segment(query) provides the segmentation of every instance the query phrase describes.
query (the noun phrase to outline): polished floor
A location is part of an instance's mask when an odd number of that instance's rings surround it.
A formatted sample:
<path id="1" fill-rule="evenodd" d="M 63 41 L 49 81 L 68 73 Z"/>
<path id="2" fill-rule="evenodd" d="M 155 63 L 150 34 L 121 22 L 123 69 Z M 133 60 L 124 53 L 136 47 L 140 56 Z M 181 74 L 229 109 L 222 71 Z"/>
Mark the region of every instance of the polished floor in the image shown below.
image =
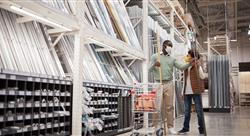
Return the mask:
<path id="1" fill-rule="evenodd" d="M 250 136 L 250 107 L 239 107 L 234 109 L 236 110 L 232 113 L 213 113 L 205 112 L 205 118 L 206 124 L 207 136 Z M 199 135 L 198 131 L 197 118 L 196 113 L 193 113 L 191 118 L 190 125 L 191 129 L 189 133 L 185 134 L 185 136 L 197 136 Z M 182 127 L 183 121 L 183 117 L 181 117 L 175 120 L 175 126 L 176 130 L 180 130 Z M 132 133 L 125 133 L 127 134 L 118 135 L 121 136 L 128 136 Z M 168 135 L 171 136 L 173 135 Z"/>

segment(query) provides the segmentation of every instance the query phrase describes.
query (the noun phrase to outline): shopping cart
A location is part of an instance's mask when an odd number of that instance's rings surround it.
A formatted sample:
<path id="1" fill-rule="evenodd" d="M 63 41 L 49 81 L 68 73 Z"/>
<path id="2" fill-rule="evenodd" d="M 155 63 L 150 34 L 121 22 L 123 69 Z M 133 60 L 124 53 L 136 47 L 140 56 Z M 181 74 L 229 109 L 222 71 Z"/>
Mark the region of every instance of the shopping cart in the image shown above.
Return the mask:
<path id="1" fill-rule="evenodd" d="M 159 83 L 149 83 L 145 84 L 141 83 L 135 83 L 133 89 L 131 90 L 132 98 L 132 116 L 133 130 L 131 136 L 148 135 L 152 135 L 156 134 L 158 136 L 162 136 L 163 134 L 164 127 L 165 129 L 163 116 L 161 110 L 163 94 L 163 85 Z M 137 119 L 136 121 L 135 114 L 137 113 L 145 113 L 148 115 L 148 119 L 143 121 L 146 122 L 144 121 L 148 122 L 145 124 L 153 124 L 151 125 L 147 125 L 142 128 L 137 128 L 138 124 Z M 163 128 L 157 131 L 155 126 L 157 121 L 157 124 L 160 124 L 160 128 Z M 154 116 L 157 115 L 157 117 Z"/>

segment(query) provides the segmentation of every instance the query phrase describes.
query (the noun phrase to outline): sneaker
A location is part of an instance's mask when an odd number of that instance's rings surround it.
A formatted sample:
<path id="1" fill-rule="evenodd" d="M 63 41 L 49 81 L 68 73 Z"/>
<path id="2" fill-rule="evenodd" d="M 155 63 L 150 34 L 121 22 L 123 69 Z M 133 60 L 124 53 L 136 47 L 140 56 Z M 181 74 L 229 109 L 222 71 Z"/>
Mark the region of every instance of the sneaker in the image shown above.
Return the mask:
<path id="1" fill-rule="evenodd" d="M 161 128 L 156 131 L 156 136 L 163 136 L 163 128 Z"/>
<path id="2" fill-rule="evenodd" d="M 171 134 L 176 135 L 178 133 L 173 129 L 175 128 L 169 128 L 169 134 Z"/>
<path id="3" fill-rule="evenodd" d="M 199 131 L 200 136 L 201 135 L 204 135 L 204 131 Z"/>
<path id="4" fill-rule="evenodd" d="M 184 134 L 190 131 L 188 130 L 183 129 L 177 132 L 180 134 Z"/>

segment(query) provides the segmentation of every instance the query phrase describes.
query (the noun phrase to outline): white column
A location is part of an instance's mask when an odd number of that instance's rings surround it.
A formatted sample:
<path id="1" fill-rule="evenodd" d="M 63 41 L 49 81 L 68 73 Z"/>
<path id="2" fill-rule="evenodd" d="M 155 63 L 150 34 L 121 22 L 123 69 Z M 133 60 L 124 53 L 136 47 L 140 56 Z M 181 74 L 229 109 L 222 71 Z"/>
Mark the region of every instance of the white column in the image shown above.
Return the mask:
<path id="1" fill-rule="evenodd" d="M 79 31 L 75 36 L 74 51 L 73 71 L 73 99 L 72 108 L 73 106 L 72 113 L 72 135 L 74 136 L 78 136 L 82 135 L 82 103 L 83 95 L 82 97 L 83 81 L 83 70 L 82 65 L 83 55 L 83 51 L 82 47 L 84 46 L 83 43 L 83 38 L 81 38 L 80 33 Z"/>
<path id="2" fill-rule="evenodd" d="M 82 31 L 84 30 L 84 24 L 79 22 L 80 30 L 75 34 L 74 49 L 73 71 L 73 91 L 72 114 L 72 136 L 81 136 L 82 134 L 82 103 L 83 97 L 82 93 L 83 87 L 83 70 L 82 66 L 83 60 L 83 50 L 84 42 L 86 41 L 82 35 Z M 79 21 L 81 16 L 80 13 L 81 11 L 81 5 L 84 5 L 85 0 L 82 1 L 78 0 L 77 0 L 75 4 L 75 16 L 76 16 Z"/>
<path id="3" fill-rule="evenodd" d="M 171 9 L 170 14 L 170 19 L 171 25 L 172 23 L 174 27 L 174 11 L 175 10 Z M 172 27 L 170 27 L 170 35 L 171 37 L 170 39 L 173 43 L 174 37 L 174 28 Z"/>
<path id="4" fill-rule="evenodd" d="M 142 82 L 144 83 L 148 83 L 148 73 L 149 57 L 149 49 L 148 42 L 149 38 L 147 37 L 149 37 L 148 32 L 148 0 L 143 0 L 143 50 L 145 57 L 145 59 L 142 64 L 142 68 L 143 80 Z M 148 115 L 146 112 L 144 115 L 144 127 L 148 127 Z"/>

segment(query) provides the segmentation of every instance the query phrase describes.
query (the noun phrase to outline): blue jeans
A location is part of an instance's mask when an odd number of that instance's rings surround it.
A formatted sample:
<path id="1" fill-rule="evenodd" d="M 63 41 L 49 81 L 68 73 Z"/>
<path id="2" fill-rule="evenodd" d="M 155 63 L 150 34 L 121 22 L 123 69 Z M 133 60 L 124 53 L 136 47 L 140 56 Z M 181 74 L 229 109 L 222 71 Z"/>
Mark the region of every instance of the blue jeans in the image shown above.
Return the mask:
<path id="1" fill-rule="evenodd" d="M 185 117 L 184 122 L 183 126 L 184 125 L 183 129 L 189 131 L 189 125 L 191 116 L 191 112 L 192 98 L 194 101 L 196 110 L 198 119 L 198 122 L 199 128 L 198 128 L 200 133 L 204 133 L 204 121 L 203 110 L 201 96 L 200 94 L 188 94 L 190 95 L 185 95 L 184 98 L 184 107 Z"/>

